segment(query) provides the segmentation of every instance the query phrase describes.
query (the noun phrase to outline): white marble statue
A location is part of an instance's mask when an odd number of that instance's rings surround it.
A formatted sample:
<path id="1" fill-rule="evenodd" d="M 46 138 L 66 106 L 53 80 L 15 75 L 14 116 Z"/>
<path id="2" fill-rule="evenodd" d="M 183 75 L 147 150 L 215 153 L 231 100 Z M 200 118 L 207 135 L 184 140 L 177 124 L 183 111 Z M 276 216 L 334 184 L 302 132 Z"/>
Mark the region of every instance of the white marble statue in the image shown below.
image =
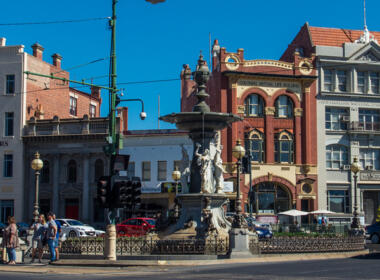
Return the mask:
<path id="1" fill-rule="evenodd" d="M 181 174 L 181 178 L 180 178 L 182 189 L 182 193 L 188 193 L 188 179 L 190 175 L 190 163 L 189 156 L 186 149 L 185 150 L 184 145 L 181 144 L 181 148 L 182 156 L 181 160 L 179 164 L 179 170 Z"/>
<path id="2" fill-rule="evenodd" d="M 215 152 L 216 150 L 213 162 L 214 168 L 214 173 L 215 187 L 216 193 L 223 193 L 224 183 L 224 177 L 223 175 L 225 172 L 223 165 L 223 161 L 221 156 L 221 152 L 222 152 L 223 147 L 219 142 L 217 146 L 216 144 Z"/>
<path id="3" fill-rule="evenodd" d="M 201 192 L 204 193 L 213 193 L 214 191 L 213 183 L 211 179 L 212 171 L 211 159 L 209 150 L 207 149 L 204 150 L 203 154 L 199 154 L 199 149 L 201 146 L 198 142 L 196 145 L 195 155 L 197 158 L 197 165 L 200 166 L 201 184 Z"/>

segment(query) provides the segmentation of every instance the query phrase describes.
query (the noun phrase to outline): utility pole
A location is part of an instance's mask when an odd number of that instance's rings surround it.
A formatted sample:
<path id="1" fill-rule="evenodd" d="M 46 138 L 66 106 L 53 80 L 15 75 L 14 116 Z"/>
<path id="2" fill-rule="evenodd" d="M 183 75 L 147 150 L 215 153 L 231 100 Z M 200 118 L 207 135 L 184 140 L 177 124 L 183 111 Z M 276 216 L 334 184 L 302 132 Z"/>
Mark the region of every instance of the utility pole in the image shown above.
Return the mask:
<path id="1" fill-rule="evenodd" d="M 109 91 L 110 95 L 110 99 L 109 122 L 109 133 L 108 142 L 109 148 L 106 150 L 109 154 L 109 174 L 112 183 L 112 177 L 114 174 L 114 162 L 118 146 L 116 134 L 116 97 L 117 91 L 116 80 L 117 76 L 116 71 L 116 5 L 118 0 L 112 0 L 112 17 L 109 22 L 111 29 L 111 45 L 110 68 L 111 71 L 110 76 L 110 87 Z M 104 255 L 105 259 L 110 260 L 116 260 L 116 228 L 115 223 L 116 221 L 117 209 L 113 207 L 112 202 L 109 205 L 107 221 L 105 242 Z"/>

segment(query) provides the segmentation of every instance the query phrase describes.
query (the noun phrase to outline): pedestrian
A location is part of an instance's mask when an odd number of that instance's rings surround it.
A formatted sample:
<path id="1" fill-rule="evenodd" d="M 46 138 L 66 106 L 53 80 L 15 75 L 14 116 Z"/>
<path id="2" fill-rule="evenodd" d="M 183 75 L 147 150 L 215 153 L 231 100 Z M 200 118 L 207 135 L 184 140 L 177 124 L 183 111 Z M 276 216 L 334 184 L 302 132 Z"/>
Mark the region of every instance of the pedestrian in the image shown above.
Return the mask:
<path id="1" fill-rule="evenodd" d="M 19 247 L 19 243 L 17 230 L 16 221 L 14 217 L 9 215 L 8 220 L 8 224 L 9 224 L 4 230 L 2 243 L 4 249 L 4 247 L 6 248 L 9 260 L 8 264 L 13 265 L 17 264 L 16 263 L 16 248 Z"/>
<path id="2" fill-rule="evenodd" d="M 56 261 L 60 260 L 59 259 L 59 254 L 60 242 L 61 228 L 61 224 L 60 222 L 56 220 L 56 216 L 57 215 L 53 214 L 53 218 L 55 222 L 57 227 L 56 240 L 55 247 L 56 257 Z"/>
<path id="3" fill-rule="evenodd" d="M 43 247 L 46 245 L 47 239 L 46 240 L 47 228 L 48 228 L 46 222 L 44 214 L 40 214 L 39 217 L 38 222 L 33 224 L 31 228 L 34 230 L 33 236 L 32 239 L 32 258 L 31 263 L 33 263 L 34 262 L 37 251 L 38 251 L 38 255 L 39 263 L 41 263 L 41 261 L 43 254 Z"/>
<path id="4" fill-rule="evenodd" d="M 53 218 L 54 216 L 55 215 L 51 212 L 49 212 L 48 215 L 48 224 L 47 235 L 48 241 L 47 241 L 49 249 L 51 255 L 50 262 L 51 263 L 56 261 L 56 255 L 55 246 L 56 242 L 57 226 Z"/>

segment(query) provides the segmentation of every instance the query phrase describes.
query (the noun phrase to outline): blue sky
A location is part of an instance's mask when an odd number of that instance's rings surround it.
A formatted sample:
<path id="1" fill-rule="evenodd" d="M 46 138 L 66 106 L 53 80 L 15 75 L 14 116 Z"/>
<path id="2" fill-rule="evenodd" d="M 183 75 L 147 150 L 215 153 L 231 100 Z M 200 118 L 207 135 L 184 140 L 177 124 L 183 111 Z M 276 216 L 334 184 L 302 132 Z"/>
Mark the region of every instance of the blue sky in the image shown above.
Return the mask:
<path id="1" fill-rule="evenodd" d="M 229 51 L 235 51 L 239 48 L 245 48 L 245 59 L 278 59 L 304 23 L 308 21 L 312 26 L 331 27 L 351 29 L 363 29 L 363 0 L 322 0 L 316 1 L 294 0 L 269 0 L 265 1 L 249 0 L 168 0 L 164 3 L 153 5 L 142 0 L 119 0 L 117 7 L 117 64 L 118 82 L 122 83 L 179 78 L 183 64 L 189 64 L 193 71 L 200 50 L 207 55 L 209 43 L 209 34 Z M 27 52 L 32 53 L 30 46 L 37 41 L 45 48 L 44 59 L 50 62 L 52 53 L 57 52 L 63 56 L 62 67 L 66 69 L 98 59 L 108 57 L 110 46 L 110 32 L 107 28 L 107 19 L 89 22 L 41 25 L 0 26 L 0 37 L 7 37 L 7 45 L 25 45 Z M 0 24 L 26 22 L 34 22 L 94 18 L 111 16 L 111 0 L 79 0 L 52 1 L 43 0 L 33 1 L 19 0 L 17 1 L 3 1 L 0 13 Z M 127 103 L 129 110 L 129 129 L 153 129 L 158 127 L 158 95 L 161 101 L 161 115 L 180 111 L 180 81 L 131 84 L 118 85 L 124 89 L 124 98 L 143 98 L 148 116 L 144 122 L 139 119 L 140 105 L 136 103 Z M 71 70 L 71 79 L 79 79 L 108 75 L 108 59 L 97 63 Z M 380 23 L 377 19 L 377 12 L 380 8 L 380 0 L 367 0 L 367 23 L 369 30 L 380 30 Z M 105 116 L 108 112 L 108 92 L 102 91 L 103 102 L 101 114 Z M 107 84 L 108 78 L 100 78 L 93 81 L 100 84 Z M 172 126 L 161 122 L 159 128 L 172 128 Z"/>

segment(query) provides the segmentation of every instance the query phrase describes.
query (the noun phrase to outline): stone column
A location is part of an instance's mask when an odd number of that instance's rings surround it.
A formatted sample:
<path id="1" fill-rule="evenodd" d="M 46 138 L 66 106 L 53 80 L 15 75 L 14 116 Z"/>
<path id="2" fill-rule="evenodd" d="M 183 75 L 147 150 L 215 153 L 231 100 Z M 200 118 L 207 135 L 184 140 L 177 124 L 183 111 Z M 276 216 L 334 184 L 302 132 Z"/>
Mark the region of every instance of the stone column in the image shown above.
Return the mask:
<path id="1" fill-rule="evenodd" d="M 56 215 L 58 217 L 60 216 L 59 209 L 59 168 L 60 170 L 59 163 L 59 155 L 54 155 L 53 164 L 53 190 L 52 207 L 53 211 Z"/>
<path id="2" fill-rule="evenodd" d="M 304 122 L 304 129 L 303 133 L 304 137 L 304 148 L 303 150 L 305 153 L 304 159 L 306 164 L 311 164 L 313 163 L 312 158 L 312 153 L 314 149 L 313 145 L 311 144 L 313 143 L 312 138 L 313 137 L 312 132 L 316 128 L 312 125 L 316 121 L 312 122 L 311 97 L 310 87 L 306 87 L 305 89 L 304 87 L 304 112 L 303 116 Z"/>
<path id="3" fill-rule="evenodd" d="M 274 163 L 274 143 L 273 122 L 275 111 L 275 107 L 265 107 L 265 144 L 266 149 L 265 153 L 266 163 Z"/>
<path id="4" fill-rule="evenodd" d="M 302 142 L 301 144 L 302 139 L 301 135 L 302 127 L 301 122 L 302 112 L 303 112 L 302 108 L 296 108 L 294 109 L 295 125 L 294 135 L 295 145 L 295 158 L 294 160 L 295 164 L 301 164 L 302 162 Z M 308 148 L 311 149 L 311 147 Z"/>
<path id="5" fill-rule="evenodd" d="M 83 178 L 82 183 L 83 181 L 82 192 L 82 220 L 86 222 L 90 221 L 89 220 L 89 191 L 90 193 L 89 186 L 89 159 L 88 155 L 83 155 Z"/>

